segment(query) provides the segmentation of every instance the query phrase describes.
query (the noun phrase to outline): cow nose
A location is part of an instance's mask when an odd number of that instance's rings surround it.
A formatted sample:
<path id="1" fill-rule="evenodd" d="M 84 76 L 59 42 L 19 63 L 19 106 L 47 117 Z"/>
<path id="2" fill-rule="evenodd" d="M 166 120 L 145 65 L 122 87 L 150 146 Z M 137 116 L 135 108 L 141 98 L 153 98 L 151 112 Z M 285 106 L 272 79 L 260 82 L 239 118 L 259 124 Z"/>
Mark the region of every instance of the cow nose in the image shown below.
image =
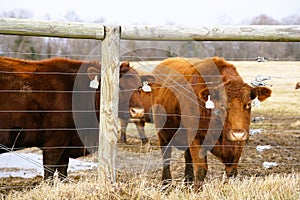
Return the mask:
<path id="1" fill-rule="evenodd" d="M 144 109 L 142 108 L 130 108 L 129 110 L 131 118 L 143 118 L 144 114 Z"/>
<path id="2" fill-rule="evenodd" d="M 234 129 L 230 131 L 227 137 L 228 140 L 233 141 L 247 141 L 249 138 L 248 133 L 249 132 L 244 129 Z"/>

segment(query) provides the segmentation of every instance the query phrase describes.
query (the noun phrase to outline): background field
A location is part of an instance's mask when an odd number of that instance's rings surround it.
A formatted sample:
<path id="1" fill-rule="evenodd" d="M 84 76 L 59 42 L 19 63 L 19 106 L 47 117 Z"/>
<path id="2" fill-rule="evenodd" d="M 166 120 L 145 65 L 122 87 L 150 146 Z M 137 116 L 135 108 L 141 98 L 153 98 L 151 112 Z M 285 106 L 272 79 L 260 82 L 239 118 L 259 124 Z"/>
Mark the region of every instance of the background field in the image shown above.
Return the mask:
<path id="1" fill-rule="evenodd" d="M 160 181 L 161 177 L 161 157 L 153 124 L 146 124 L 146 134 L 150 139 L 150 144 L 142 146 L 137 134 L 135 126 L 131 123 L 128 129 L 128 144 L 119 144 L 117 166 L 118 173 L 116 186 L 97 180 L 97 171 L 93 170 L 70 173 L 70 183 L 63 183 L 56 181 L 51 186 L 45 183 L 39 184 L 42 179 L 40 175 L 30 179 L 17 178 L 13 177 L 0 179 L 0 198 L 4 199 L 198 199 L 202 198 L 207 199 L 300 199 L 300 90 L 295 90 L 295 84 L 300 81 L 300 62 L 282 62 L 274 61 L 266 62 L 232 61 L 244 79 L 248 83 L 252 82 L 257 75 L 264 75 L 271 76 L 271 80 L 265 81 L 273 92 L 272 97 L 261 103 L 260 108 L 253 108 L 251 117 L 261 117 L 265 120 L 251 124 L 251 129 L 260 131 L 251 137 L 244 149 L 239 165 L 239 177 L 225 182 L 224 177 L 224 166 L 210 154 L 208 157 L 209 171 L 202 191 L 195 193 L 183 184 L 184 163 L 182 151 L 174 150 L 172 157 L 172 173 L 174 180 L 173 186 L 165 191 L 161 191 Z M 146 62 L 142 63 L 133 63 L 136 68 L 145 71 L 152 69 L 156 62 Z M 263 162 L 271 162 L 278 165 L 270 168 L 263 167 Z M 92 155 L 83 159 L 96 162 L 97 155 Z M 268 146 L 271 148 L 257 152 L 257 146 Z M 32 149 L 39 153 L 38 149 Z"/>

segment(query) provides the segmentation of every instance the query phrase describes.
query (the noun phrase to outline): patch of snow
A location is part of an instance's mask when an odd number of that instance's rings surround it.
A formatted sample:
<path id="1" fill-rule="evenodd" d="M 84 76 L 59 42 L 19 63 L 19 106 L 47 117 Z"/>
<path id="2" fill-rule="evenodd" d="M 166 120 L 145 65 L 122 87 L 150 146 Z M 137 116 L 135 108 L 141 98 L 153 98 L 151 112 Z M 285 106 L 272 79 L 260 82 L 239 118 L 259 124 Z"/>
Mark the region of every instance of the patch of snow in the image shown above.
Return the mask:
<path id="1" fill-rule="evenodd" d="M 275 162 L 263 162 L 263 166 L 265 169 L 274 168 L 272 167 L 276 167 L 279 165 Z"/>
<path id="2" fill-rule="evenodd" d="M 273 148 L 269 145 L 258 145 L 256 148 L 256 150 L 259 152 L 263 152 L 261 151 L 267 150 Z"/>
<path id="3" fill-rule="evenodd" d="M 30 153 L 25 153 L 11 152 L 9 153 L 0 154 L 0 178 L 5 177 L 16 177 L 31 178 L 39 175 L 43 176 L 42 154 Z M 81 170 L 94 169 L 97 167 L 97 163 L 78 160 L 74 159 L 70 159 L 69 164 L 68 171 L 73 172 Z"/>
<path id="4" fill-rule="evenodd" d="M 250 136 L 254 136 L 253 135 L 262 133 L 263 129 L 250 129 L 249 133 L 250 131 L 249 135 L 250 133 Z"/>

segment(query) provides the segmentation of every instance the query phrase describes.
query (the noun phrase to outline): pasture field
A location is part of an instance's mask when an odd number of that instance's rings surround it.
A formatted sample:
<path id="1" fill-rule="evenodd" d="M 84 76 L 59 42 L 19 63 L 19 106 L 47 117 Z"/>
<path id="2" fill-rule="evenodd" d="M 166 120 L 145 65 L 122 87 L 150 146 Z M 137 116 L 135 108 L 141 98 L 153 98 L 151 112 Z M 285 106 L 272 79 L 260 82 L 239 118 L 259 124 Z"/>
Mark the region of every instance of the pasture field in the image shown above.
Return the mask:
<path id="1" fill-rule="evenodd" d="M 142 146 L 134 125 L 130 124 L 128 128 L 128 144 L 118 144 L 117 175 L 117 184 L 111 184 L 98 180 L 97 170 L 93 170 L 71 173 L 69 183 L 65 183 L 55 180 L 52 185 L 43 182 L 41 176 L 30 179 L 12 177 L 0 179 L 0 199 L 109 199 L 242 199 L 300 199 L 300 90 L 295 90 L 295 84 L 300 81 L 300 62 L 287 62 L 273 61 L 265 62 L 229 61 L 236 66 L 238 71 L 247 83 L 252 82 L 257 75 L 271 76 L 271 80 L 264 81 L 273 90 L 272 96 L 262 103 L 259 108 L 252 108 L 252 117 L 259 117 L 265 120 L 251 123 L 251 129 L 256 131 L 250 138 L 245 147 L 239 163 L 239 175 L 235 179 L 224 179 L 224 165 L 209 153 L 208 160 L 209 170 L 202 191 L 195 192 L 183 183 L 184 165 L 183 152 L 174 149 L 171 164 L 173 182 L 171 186 L 165 189 L 161 187 L 160 182 L 162 169 L 161 165 L 162 161 L 153 124 L 146 124 L 146 134 L 150 140 L 149 144 Z M 138 69 L 151 69 L 156 62 L 134 63 Z M 83 159 L 96 161 L 97 155 L 91 155 Z M 267 148 L 261 151 L 257 150 L 258 146 Z M 262 164 L 269 164 L 277 165 L 270 167 Z"/>

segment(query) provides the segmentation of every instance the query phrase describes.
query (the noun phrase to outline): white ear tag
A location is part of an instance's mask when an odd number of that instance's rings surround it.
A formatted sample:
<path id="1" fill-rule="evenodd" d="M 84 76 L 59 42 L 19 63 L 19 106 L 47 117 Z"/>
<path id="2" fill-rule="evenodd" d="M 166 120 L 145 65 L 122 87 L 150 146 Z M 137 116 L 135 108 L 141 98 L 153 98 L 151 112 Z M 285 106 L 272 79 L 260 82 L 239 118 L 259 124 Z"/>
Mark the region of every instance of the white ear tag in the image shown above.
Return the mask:
<path id="1" fill-rule="evenodd" d="M 150 86 L 149 87 L 148 82 L 143 82 L 142 90 L 145 92 L 151 92 L 152 90 Z"/>
<path id="2" fill-rule="evenodd" d="M 214 102 L 210 100 L 210 95 L 208 95 L 208 99 L 205 104 L 205 107 L 208 109 L 214 109 L 215 107 Z"/>
<path id="3" fill-rule="evenodd" d="M 260 108 L 260 100 L 259 102 L 258 98 L 255 98 L 252 102 L 252 107 L 255 108 Z"/>
<path id="4" fill-rule="evenodd" d="M 97 74 L 94 79 L 94 81 L 93 79 L 90 83 L 90 87 L 96 89 L 99 87 L 98 76 Z"/>

